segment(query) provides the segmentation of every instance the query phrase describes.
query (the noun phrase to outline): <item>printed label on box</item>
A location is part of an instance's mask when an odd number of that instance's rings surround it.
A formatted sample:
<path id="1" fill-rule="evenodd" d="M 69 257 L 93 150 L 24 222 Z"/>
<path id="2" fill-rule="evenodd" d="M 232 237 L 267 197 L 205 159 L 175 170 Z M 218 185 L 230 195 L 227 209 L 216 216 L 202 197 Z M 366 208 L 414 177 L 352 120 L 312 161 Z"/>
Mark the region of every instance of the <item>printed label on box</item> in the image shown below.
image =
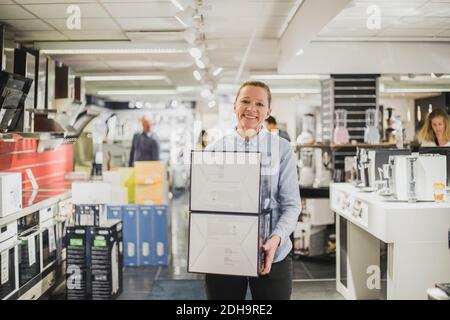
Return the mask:
<path id="1" fill-rule="evenodd" d="M 134 257 L 135 255 L 135 244 L 131 242 L 130 241 L 127 245 L 127 252 L 129 257 Z"/>
<path id="2" fill-rule="evenodd" d="M 36 261 L 35 249 L 36 245 L 35 240 L 35 236 L 29 236 L 28 238 L 27 236 L 28 250 L 29 262 L 29 266 L 32 266 Z"/>
<path id="3" fill-rule="evenodd" d="M 56 245 L 55 230 L 53 226 L 50 226 L 48 230 L 49 240 L 49 252 L 52 252 L 56 250 Z"/>
<path id="4" fill-rule="evenodd" d="M 1 285 L 9 281 L 9 250 L 5 250 L 5 251 L 1 253 Z"/>
<path id="5" fill-rule="evenodd" d="M 148 257 L 150 254 L 150 246 L 148 242 L 144 242 L 142 246 L 142 252 L 143 256 Z"/>

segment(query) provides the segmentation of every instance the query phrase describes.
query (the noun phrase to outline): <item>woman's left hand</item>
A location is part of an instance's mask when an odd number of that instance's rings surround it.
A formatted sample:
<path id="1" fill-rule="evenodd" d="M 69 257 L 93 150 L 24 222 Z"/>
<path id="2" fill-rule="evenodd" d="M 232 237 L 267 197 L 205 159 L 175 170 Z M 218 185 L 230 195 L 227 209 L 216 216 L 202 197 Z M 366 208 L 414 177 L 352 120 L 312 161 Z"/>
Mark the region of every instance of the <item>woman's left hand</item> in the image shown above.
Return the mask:
<path id="1" fill-rule="evenodd" d="M 272 263 L 274 258 L 275 252 L 278 247 L 280 243 L 281 239 L 279 236 L 275 235 L 274 234 L 271 238 L 266 241 L 262 247 L 265 253 L 265 262 L 264 267 L 260 274 L 262 275 L 266 275 L 270 273 Z"/>

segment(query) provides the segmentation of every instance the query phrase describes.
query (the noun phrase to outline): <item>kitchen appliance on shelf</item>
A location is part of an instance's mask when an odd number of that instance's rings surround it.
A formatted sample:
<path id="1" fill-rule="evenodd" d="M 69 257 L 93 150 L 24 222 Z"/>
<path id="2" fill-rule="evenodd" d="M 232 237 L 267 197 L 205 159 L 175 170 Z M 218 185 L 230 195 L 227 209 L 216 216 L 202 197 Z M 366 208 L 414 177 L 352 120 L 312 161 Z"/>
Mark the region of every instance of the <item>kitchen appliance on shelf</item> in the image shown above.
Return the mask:
<path id="1" fill-rule="evenodd" d="M 0 230 L 0 272 L 1 276 L 0 287 L 0 300 L 7 299 L 15 293 L 19 288 L 18 265 L 18 249 L 17 226 L 17 222 L 15 221 L 4 226 Z"/>
<path id="2" fill-rule="evenodd" d="M 369 175 L 370 185 L 371 187 L 375 187 L 376 178 L 378 173 L 380 169 L 384 171 L 383 166 L 389 164 L 389 156 L 400 155 L 411 155 L 411 151 L 408 149 L 399 149 L 376 148 L 372 149 L 367 149 L 367 155 L 370 161 Z M 389 177 L 383 173 L 383 180 Z"/>
<path id="3" fill-rule="evenodd" d="M 436 183 L 445 183 L 447 178 L 446 163 L 446 157 L 442 155 L 432 154 L 423 154 L 415 156 L 416 160 L 412 160 L 411 156 L 399 155 L 390 157 L 390 161 L 392 168 L 392 181 L 389 186 L 392 186 L 394 198 L 401 201 L 415 200 L 420 201 L 434 201 L 434 189 L 433 185 Z"/>
<path id="4" fill-rule="evenodd" d="M 380 134 L 378 128 L 377 110 L 375 109 L 367 109 L 365 113 L 366 121 L 366 127 L 364 133 L 364 142 L 368 144 L 376 144 L 380 142 Z"/>
<path id="5" fill-rule="evenodd" d="M 300 135 L 298 136 L 297 141 L 298 144 L 311 144 L 315 142 L 314 135 L 314 124 L 315 122 L 314 115 L 309 113 L 303 116 L 302 127 L 302 131 Z"/>
<path id="6" fill-rule="evenodd" d="M 343 109 L 338 109 L 336 110 L 335 111 L 335 122 L 336 126 L 334 130 L 333 137 L 333 142 L 336 144 L 348 144 L 350 139 L 349 134 L 349 132 L 347 128 L 347 110 Z"/>
<path id="7" fill-rule="evenodd" d="M 22 217 L 18 220 L 19 246 L 19 284 L 21 288 L 23 286 L 39 274 L 41 270 L 41 262 L 40 239 L 41 235 L 39 227 L 39 212 L 37 211 Z"/>
<path id="8" fill-rule="evenodd" d="M 303 148 L 300 152 L 300 158 L 298 166 L 299 166 L 299 182 L 300 186 L 306 187 L 310 187 L 313 185 L 315 177 L 313 160 L 314 158 L 314 152 L 312 148 Z"/>

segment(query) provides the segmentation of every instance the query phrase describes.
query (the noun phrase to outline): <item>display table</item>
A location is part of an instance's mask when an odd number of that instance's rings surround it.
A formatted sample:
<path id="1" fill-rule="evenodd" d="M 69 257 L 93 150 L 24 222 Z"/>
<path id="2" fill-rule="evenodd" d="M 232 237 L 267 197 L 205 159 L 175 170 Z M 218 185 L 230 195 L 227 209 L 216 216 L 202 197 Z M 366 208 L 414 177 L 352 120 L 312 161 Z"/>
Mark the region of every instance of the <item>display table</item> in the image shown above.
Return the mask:
<path id="1" fill-rule="evenodd" d="M 420 202 L 414 203 L 387 201 L 375 193 L 364 193 L 349 183 L 335 183 L 330 185 L 330 208 L 337 213 L 336 222 L 337 249 L 336 256 L 336 289 L 347 299 L 379 299 L 382 295 L 380 284 L 380 249 L 383 241 L 387 245 L 386 286 L 386 299 L 427 299 L 427 289 L 433 287 L 435 283 L 449 282 L 450 278 L 450 251 L 448 247 L 448 231 L 450 227 L 450 203 L 436 204 L 432 202 Z"/>

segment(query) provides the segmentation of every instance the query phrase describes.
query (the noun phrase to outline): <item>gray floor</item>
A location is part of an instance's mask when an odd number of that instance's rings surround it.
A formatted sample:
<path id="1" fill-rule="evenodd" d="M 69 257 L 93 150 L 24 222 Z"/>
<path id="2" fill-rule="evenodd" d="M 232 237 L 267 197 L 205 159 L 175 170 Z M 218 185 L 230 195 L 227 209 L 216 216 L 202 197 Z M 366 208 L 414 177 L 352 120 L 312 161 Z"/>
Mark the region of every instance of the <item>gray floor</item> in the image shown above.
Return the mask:
<path id="1" fill-rule="evenodd" d="M 205 299 L 204 284 L 204 275 L 187 273 L 188 196 L 185 192 L 171 199 L 171 248 L 172 256 L 170 265 L 165 267 L 148 267 L 126 268 L 124 272 L 124 285 L 123 292 L 118 299 L 124 300 L 139 300 L 160 299 L 183 300 L 197 300 Z M 334 261 L 329 259 L 294 259 L 293 288 L 292 299 L 297 300 L 311 299 L 318 300 L 330 300 L 342 299 L 341 295 L 335 290 L 335 268 Z"/>

